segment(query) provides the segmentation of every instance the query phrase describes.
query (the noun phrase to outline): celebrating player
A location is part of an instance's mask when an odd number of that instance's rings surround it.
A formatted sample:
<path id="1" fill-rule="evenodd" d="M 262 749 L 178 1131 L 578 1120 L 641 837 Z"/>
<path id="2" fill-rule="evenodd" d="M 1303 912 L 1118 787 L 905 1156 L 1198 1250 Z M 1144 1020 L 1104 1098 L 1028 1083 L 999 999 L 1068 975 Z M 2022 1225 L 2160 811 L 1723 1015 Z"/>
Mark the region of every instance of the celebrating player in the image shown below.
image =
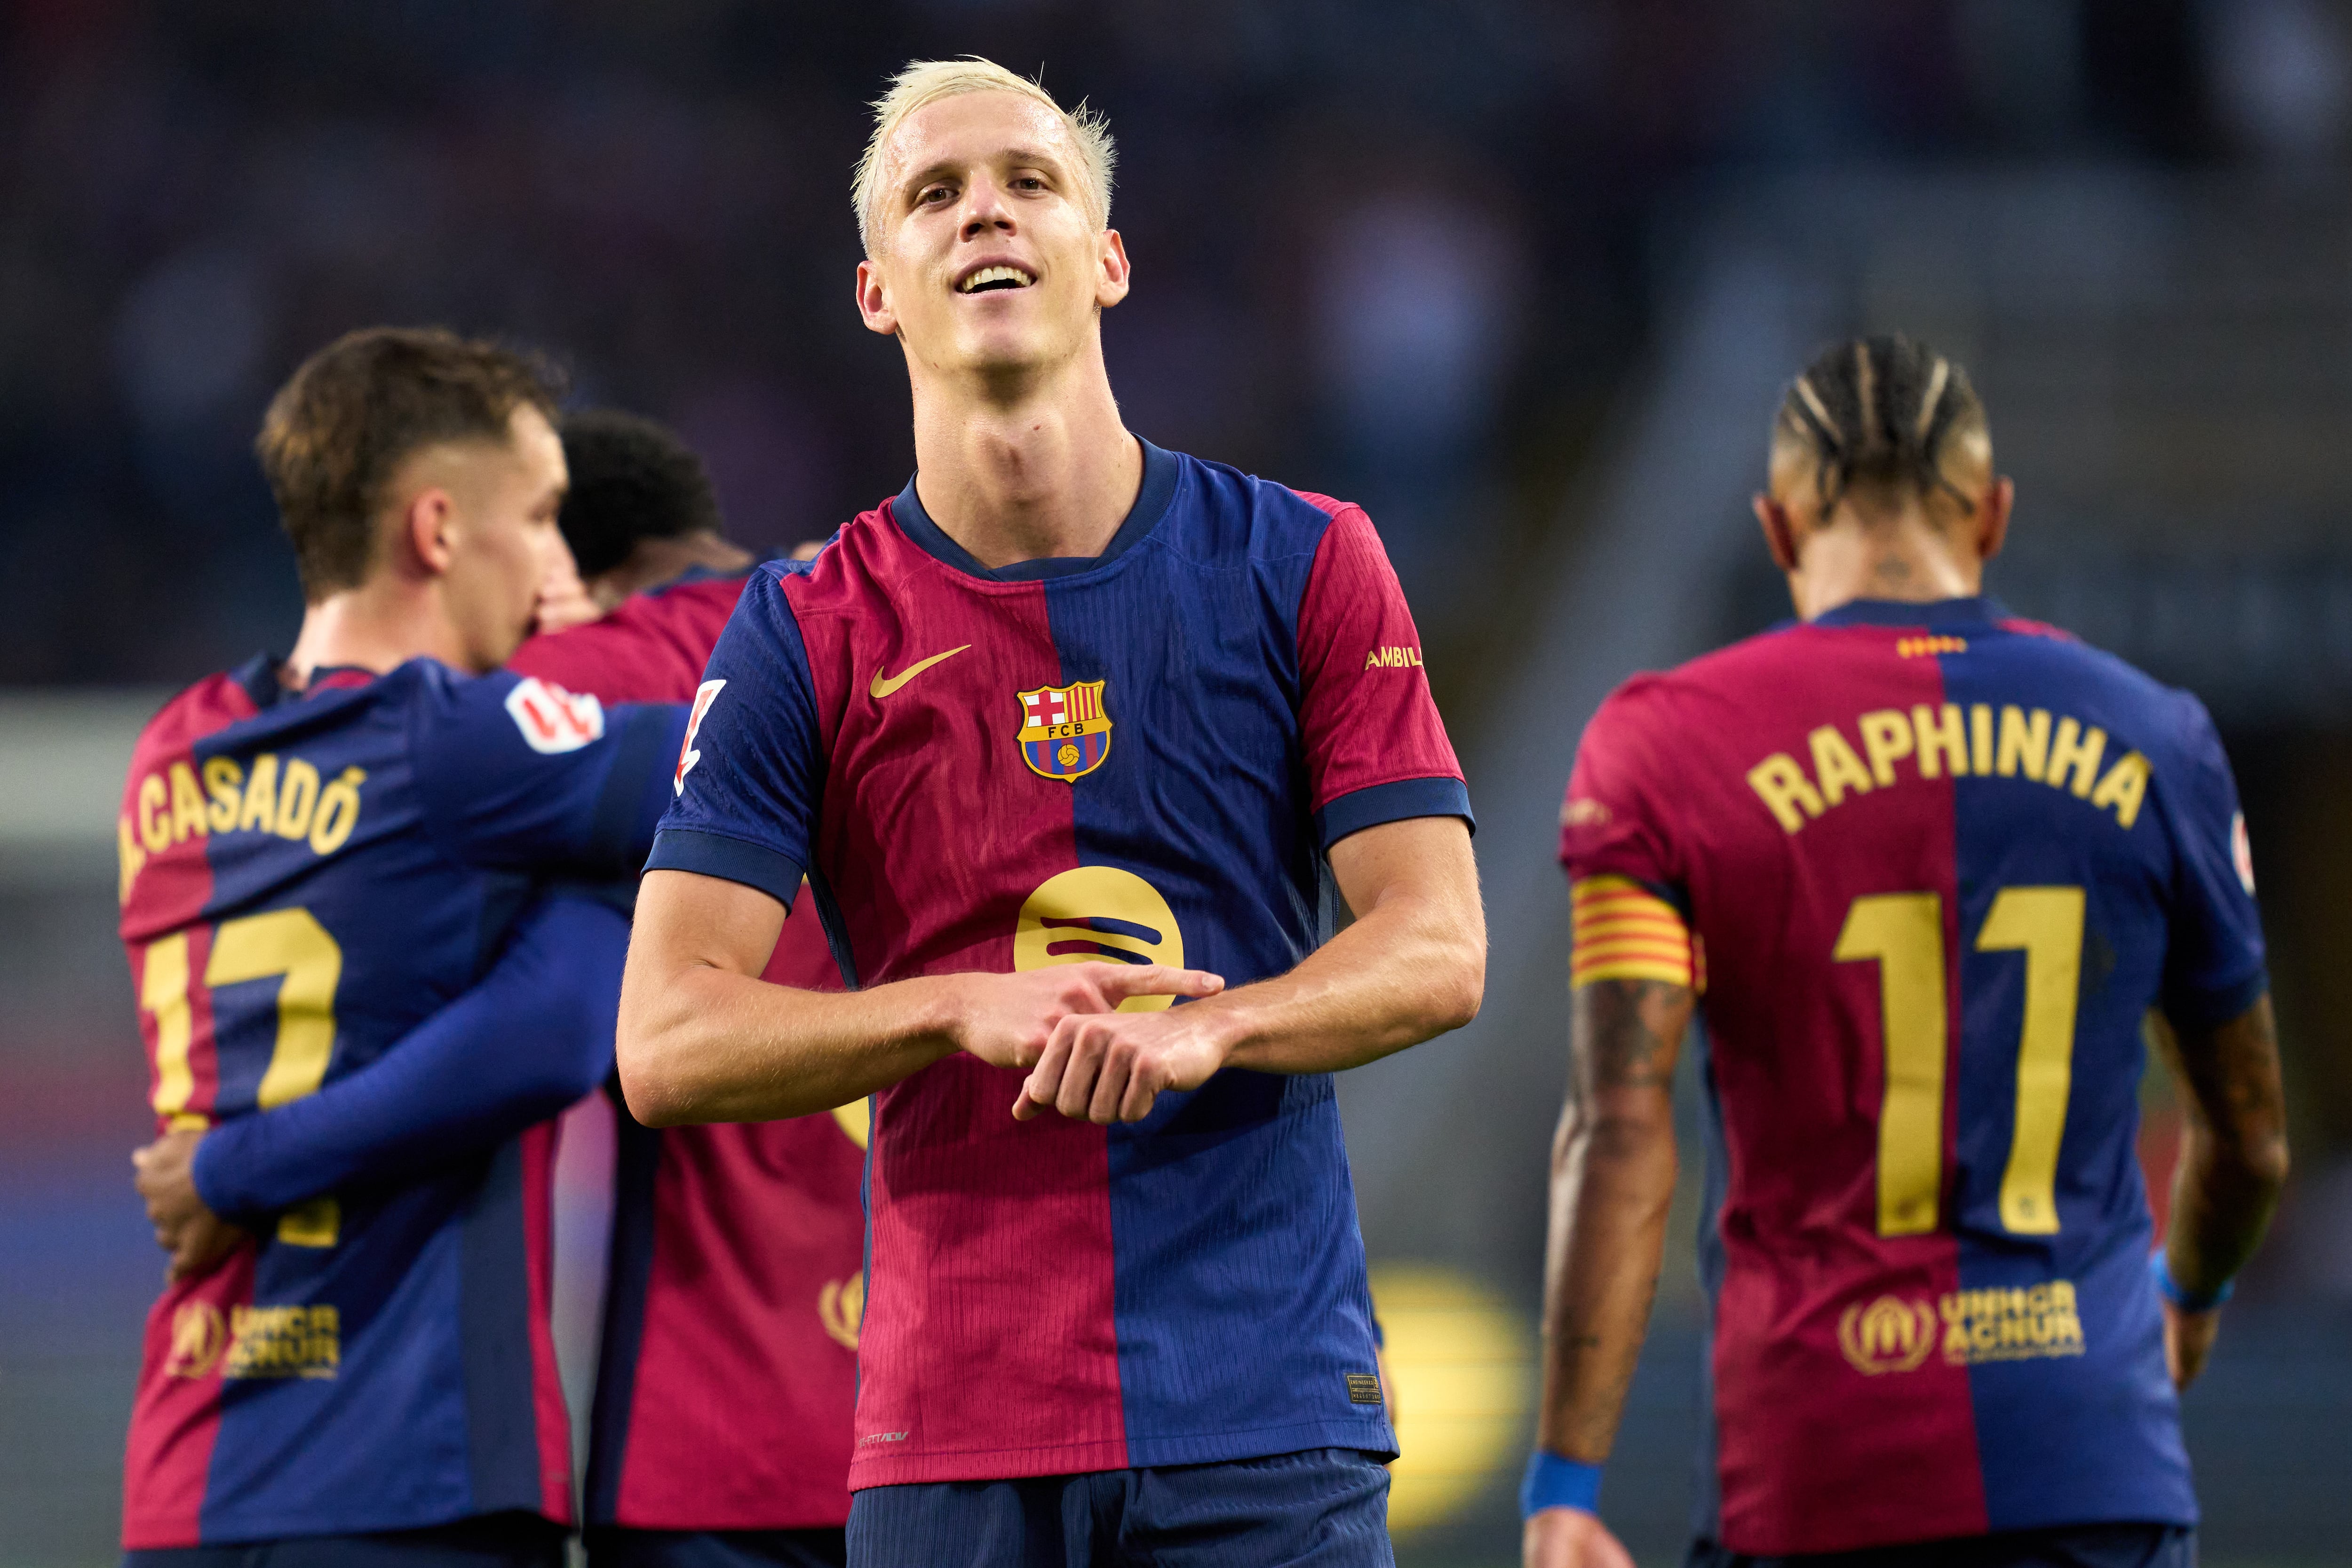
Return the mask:
<path id="1" fill-rule="evenodd" d="M 872 1096 L 869 1249 L 849 1529 L 852 1563 L 1386 1563 L 1384 1419 L 1360 1244 L 1329 1075 L 1457 1027 L 1476 1009 L 1485 960 L 1465 788 L 1430 695 L 1404 598 L 1364 512 L 1143 444 L 1122 427 L 1103 364 L 1099 319 L 1129 291 L 1129 259 L 1108 221 L 1111 146 L 1102 124 L 991 63 L 910 65 L 884 97 L 855 192 L 866 252 L 856 295 L 867 327 L 900 340 L 912 386 L 919 474 L 899 495 L 845 527 L 813 563 L 760 570 L 712 657 L 641 897 L 624 993 L 619 1068 L 631 1106 L 652 1124 L 794 1116 Z M 860 990 L 831 996 L 760 980 L 803 875 Z M 1357 919 L 1328 940 L 1332 883 Z"/>
<path id="2" fill-rule="evenodd" d="M 1635 677 L 1605 703 L 1585 733 L 1564 807 L 1561 856 L 1573 883 L 1571 1083 L 1555 1148 L 1540 1446 L 1528 1474 L 1525 1559 L 1534 1568 L 1626 1563 L 1592 1509 L 1644 1330 L 1675 1170 L 1669 1091 L 1677 1049 L 1700 1002 L 1709 1163 L 1700 1264 L 1712 1311 L 1710 1453 L 1695 1564 L 1790 1563 L 1832 1552 L 1840 1564 L 2191 1564 L 2196 1516 L 2175 1394 L 2201 1368 L 2230 1281 L 2262 1236 L 2287 1164 L 2279 1072 L 2246 834 L 2223 750 L 2198 701 L 1979 594 L 2011 518 L 2011 485 L 1995 477 L 1984 411 L 1959 368 L 1921 344 L 1879 337 L 1831 350 L 1794 382 L 1779 414 L 1759 520 L 1802 620 L 1664 674 Z M 2143 1020 L 2154 1007 L 2176 1033 L 2190 1121 L 2165 1249 L 2157 1255 L 2135 1147 Z"/>
<path id="3" fill-rule="evenodd" d="M 615 708 L 493 670 L 521 641 L 551 553 L 564 472 L 549 381 L 527 360 L 443 333 L 379 330 L 350 335 L 308 361 L 272 402 L 258 446 L 298 558 L 308 605 L 295 652 L 198 683 L 151 721 L 135 751 L 121 820 L 123 918 L 162 1125 L 191 1135 L 219 1124 L 233 1177 L 268 1167 L 279 1129 L 315 1140 L 300 1102 L 361 1075 L 400 1088 L 393 1049 L 468 985 L 507 941 L 539 875 L 625 876 L 648 844 L 683 715 L 677 708 Z M 375 1170 L 329 1195 L 257 1216 L 232 1197 L 221 1206 L 257 1228 L 209 1272 L 185 1270 L 151 1313 L 126 1473 L 125 1543 L 137 1568 L 243 1563 L 266 1542 L 274 1564 L 553 1563 L 571 1512 L 569 1437 L 543 1314 L 550 1262 L 546 1173 L 552 1140 L 544 1128 L 523 1137 L 369 1150 L 410 1170 L 395 1180 Z M 579 921 L 525 929 L 557 957 L 601 937 Z M 400 1103 L 436 1087 L 410 1082 L 379 1108 L 397 1128 Z M 185 1136 L 173 1153 L 205 1168 L 204 1140 Z M 590 1031 L 594 998 L 563 1018 Z"/>
<path id="4" fill-rule="evenodd" d="M 843 1562 L 865 1228 L 859 1194 L 866 1126 L 862 1102 L 841 1113 L 750 1124 L 650 1129 L 622 1115 L 614 1238 L 585 1499 L 586 1550 L 595 1568 L 809 1568 Z M 508 666 L 605 699 L 688 700 L 756 558 L 725 538 L 715 497 L 696 455 L 662 425 L 624 413 L 592 411 L 567 415 L 561 429 L 571 480 L 560 520 L 593 600 L 619 606 L 591 625 L 528 642 Z M 803 900 L 786 923 L 764 976 L 778 984 L 839 990 L 843 981 L 811 900 Z"/>

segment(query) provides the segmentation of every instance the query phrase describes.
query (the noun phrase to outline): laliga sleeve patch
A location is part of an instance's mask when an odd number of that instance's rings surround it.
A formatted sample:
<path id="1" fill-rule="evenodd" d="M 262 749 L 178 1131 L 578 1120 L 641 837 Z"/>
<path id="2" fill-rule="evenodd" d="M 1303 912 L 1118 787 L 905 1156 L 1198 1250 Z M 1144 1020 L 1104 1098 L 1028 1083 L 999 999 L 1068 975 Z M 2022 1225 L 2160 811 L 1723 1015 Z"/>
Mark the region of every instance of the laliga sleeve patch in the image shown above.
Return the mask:
<path id="1" fill-rule="evenodd" d="M 509 692 L 504 705 L 529 746 L 536 752 L 551 755 L 574 751 L 602 738 L 605 728 L 602 704 L 594 695 L 573 694 L 536 677 L 525 678 Z"/>
<path id="2" fill-rule="evenodd" d="M 728 683 L 724 678 L 703 682 L 698 687 L 690 712 L 673 779 L 674 795 L 682 797 L 686 777 L 700 760 L 700 753 L 695 745 L 700 726 L 719 694 Z"/>
<path id="3" fill-rule="evenodd" d="M 2246 893 L 2251 896 L 2255 894 L 2255 878 L 2250 835 L 2243 812 L 2240 811 L 2234 816 L 2231 828 L 2231 849 L 2233 863 L 2239 878 Z"/>

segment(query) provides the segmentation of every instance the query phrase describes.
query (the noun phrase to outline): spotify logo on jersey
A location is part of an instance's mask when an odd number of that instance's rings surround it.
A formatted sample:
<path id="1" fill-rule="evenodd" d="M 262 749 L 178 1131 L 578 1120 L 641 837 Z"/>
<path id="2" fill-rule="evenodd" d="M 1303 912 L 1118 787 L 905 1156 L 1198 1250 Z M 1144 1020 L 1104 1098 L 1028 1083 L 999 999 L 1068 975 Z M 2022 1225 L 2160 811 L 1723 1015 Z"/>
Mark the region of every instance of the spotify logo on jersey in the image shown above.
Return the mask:
<path id="1" fill-rule="evenodd" d="M 1025 972 L 1056 965 L 1101 961 L 1184 966 L 1183 944 L 1174 915 L 1163 896 L 1140 876 L 1112 866 L 1082 866 L 1061 873 L 1034 889 L 1021 909 L 1014 941 L 1014 969 Z M 1171 996 L 1132 997 L 1120 1005 L 1125 1011 L 1158 1010 L 1171 1006 Z"/>

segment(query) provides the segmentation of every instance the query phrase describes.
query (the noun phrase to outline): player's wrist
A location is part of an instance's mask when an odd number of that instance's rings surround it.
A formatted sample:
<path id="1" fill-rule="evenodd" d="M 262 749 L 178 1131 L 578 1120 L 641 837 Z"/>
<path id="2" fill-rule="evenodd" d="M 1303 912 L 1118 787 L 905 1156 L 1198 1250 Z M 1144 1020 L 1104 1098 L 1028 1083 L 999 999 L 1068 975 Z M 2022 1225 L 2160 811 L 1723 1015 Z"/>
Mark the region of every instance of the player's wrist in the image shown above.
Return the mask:
<path id="1" fill-rule="evenodd" d="M 2217 1285 L 2193 1291 L 2177 1280 L 2171 1271 L 2167 1250 L 2159 1249 L 2150 1258 L 2150 1274 L 2158 1293 L 2178 1311 L 2193 1313 L 2215 1311 L 2229 1301 L 2234 1292 L 2234 1280 L 2224 1280 Z"/>
<path id="2" fill-rule="evenodd" d="M 1583 1462 L 1538 1448 L 1531 1455 L 1520 1488 L 1520 1500 L 1523 1520 L 1549 1509 L 1568 1508 L 1596 1515 L 1603 1467 Z"/>

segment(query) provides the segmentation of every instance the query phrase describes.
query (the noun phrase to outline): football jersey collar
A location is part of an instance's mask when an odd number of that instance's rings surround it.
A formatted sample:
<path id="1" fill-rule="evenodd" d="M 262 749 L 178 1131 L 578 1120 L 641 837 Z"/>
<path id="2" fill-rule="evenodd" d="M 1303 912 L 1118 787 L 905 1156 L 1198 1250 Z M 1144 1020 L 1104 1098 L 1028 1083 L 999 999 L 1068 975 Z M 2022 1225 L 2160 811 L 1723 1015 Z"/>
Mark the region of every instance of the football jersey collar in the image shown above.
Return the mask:
<path id="1" fill-rule="evenodd" d="M 1816 617 L 1810 624 L 1824 627 L 1853 625 L 1934 628 L 1968 624 L 1996 624 L 2010 618 L 2010 612 L 1991 596 L 1981 595 L 1922 602 L 1863 599 L 1848 601 Z"/>
<path id="2" fill-rule="evenodd" d="M 1176 487 L 1180 466 L 1175 455 L 1138 436 L 1144 465 L 1142 483 L 1129 514 L 1101 554 L 1096 557 L 1048 558 L 1022 561 L 994 570 L 982 565 L 929 517 L 920 502 L 913 476 L 891 504 L 891 517 L 910 540 L 943 563 L 971 576 L 994 581 L 1024 581 L 1076 575 L 1108 564 L 1150 533 L 1168 510 Z"/>

